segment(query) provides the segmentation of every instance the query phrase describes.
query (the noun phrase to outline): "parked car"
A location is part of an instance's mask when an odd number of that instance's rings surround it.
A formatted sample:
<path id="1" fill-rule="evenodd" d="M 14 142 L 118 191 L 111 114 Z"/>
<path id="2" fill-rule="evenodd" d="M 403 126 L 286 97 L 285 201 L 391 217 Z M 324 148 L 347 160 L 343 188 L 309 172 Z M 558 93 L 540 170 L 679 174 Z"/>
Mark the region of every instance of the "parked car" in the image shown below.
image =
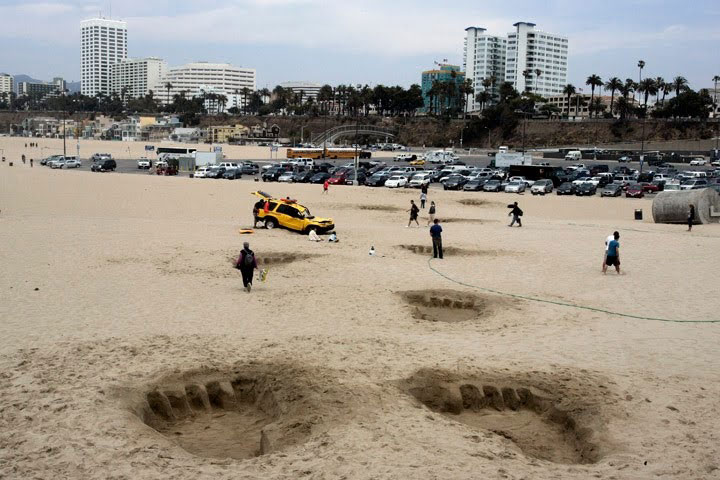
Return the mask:
<path id="1" fill-rule="evenodd" d="M 620 156 L 617 161 L 620 163 L 629 163 L 631 160 L 632 159 L 628 156 Z"/>
<path id="2" fill-rule="evenodd" d="M 206 178 L 219 179 L 223 178 L 223 176 L 227 170 L 225 167 L 217 166 L 213 167 L 211 167 L 209 171 L 206 173 Z"/>
<path id="3" fill-rule="evenodd" d="M 571 182 L 563 182 L 556 190 L 556 194 L 559 195 L 572 195 L 574 194 L 576 189 L 575 185 Z"/>
<path id="4" fill-rule="evenodd" d="M 522 193 L 524 192 L 526 188 L 526 184 L 524 182 L 520 181 L 512 181 L 508 183 L 508 184 L 505 188 L 505 192 L 508 193 Z"/>
<path id="5" fill-rule="evenodd" d="M 256 163 L 250 162 L 243 162 L 241 166 L 241 170 L 242 174 L 253 175 L 259 173 L 259 167 Z"/>
<path id="6" fill-rule="evenodd" d="M 263 173 L 261 178 L 263 182 L 269 182 L 278 181 L 279 177 L 286 172 L 286 169 L 280 166 L 273 166 Z"/>
<path id="7" fill-rule="evenodd" d="M 237 168 L 232 168 L 226 169 L 225 173 L 223 174 L 223 178 L 231 180 L 238 179 L 242 178 L 242 171 L 240 167 L 235 167 Z"/>
<path id="8" fill-rule="evenodd" d="M 408 182 L 406 177 L 398 174 L 399 175 L 393 175 L 387 179 L 384 186 L 390 188 L 395 188 L 404 187 Z"/>
<path id="9" fill-rule="evenodd" d="M 643 189 L 641 184 L 636 183 L 627 186 L 626 191 L 626 198 L 640 198 L 644 197 Z"/>
<path id="10" fill-rule="evenodd" d="M 426 186 L 430 184 L 431 178 L 430 173 L 424 172 L 414 174 L 409 181 L 407 186 L 414 188 L 421 188 L 422 186 Z"/>
<path id="11" fill-rule="evenodd" d="M 424 166 L 426 162 L 424 159 L 416 159 L 409 162 L 409 164 L 413 166 Z"/>
<path id="12" fill-rule="evenodd" d="M 649 193 L 656 193 L 661 190 L 660 189 L 658 185 L 653 182 L 654 183 L 648 182 L 639 182 L 644 192 Z"/>
<path id="13" fill-rule="evenodd" d="M 690 161 L 689 165 L 692 166 L 704 166 L 708 163 L 707 162 L 705 159 L 701 159 L 697 158 L 695 159 Z"/>
<path id="14" fill-rule="evenodd" d="M 683 190 L 700 189 L 707 188 L 708 184 L 707 180 L 701 179 L 692 179 L 682 183 L 681 182 L 680 189 Z"/>
<path id="15" fill-rule="evenodd" d="M 610 183 L 603 188 L 601 192 L 601 197 L 611 196 L 613 197 L 617 197 L 622 195 L 622 185 L 618 183 Z"/>
<path id="16" fill-rule="evenodd" d="M 417 156 L 413 154 L 407 153 L 402 153 L 400 154 L 399 154 L 394 157 L 394 161 L 401 161 L 408 162 L 413 161 L 417 159 Z"/>
<path id="17" fill-rule="evenodd" d="M 279 182 L 290 183 L 294 181 L 295 176 L 295 172 L 288 170 L 278 177 L 277 181 Z"/>
<path id="18" fill-rule="evenodd" d="M 151 161 L 146 157 L 141 157 L 137 162 L 137 168 L 140 169 L 150 169 L 151 165 Z"/>
<path id="19" fill-rule="evenodd" d="M 317 172 L 316 172 L 312 170 L 304 170 L 299 172 L 298 172 L 294 175 L 293 180 L 293 182 L 298 183 L 309 183 L 311 179 Z"/>
<path id="20" fill-rule="evenodd" d="M 669 182 L 664 185 L 664 190 L 662 191 L 669 192 L 677 192 L 681 191 L 681 185 L 678 183 L 673 182 Z"/>
<path id="21" fill-rule="evenodd" d="M 93 163 L 97 163 L 101 161 L 107 160 L 111 160 L 112 158 L 111 154 L 105 153 L 94 153 L 90 158 L 90 159 Z"/>
<path id="22" fill-rule="evenodd" d="M 310 179 L 309 183 L 316 184 L 322 184 L 327 180 L 329 180 L 330 176 L 330 174 L 326 172 L 318 172 L 313 175 Z"/>
<path id="23" fill-rule="evenodd" d="M 483 186 L 483 191 L 488 192 L 498 192 L 502 191 L 502 182 L 499 180 L 495 179 L 491 179 L 486 182 Z"/>
<path id="24" fill-rule="evenodd" d="M 534 195 L 544 195 L 553 191 L 554 186 L 552 180 L 546 179 L 542 179 L 535 182 L 530 189 L 531 193 Z"/>
<path id="25" fill-rule="evenodd" d="M 78 168 L 82 165 L 80 160 L 76 157 L 65 157 L 64 166 L 66 168 Z"/>
<path id="26" fill-rule="evenodd" d="M 116 161 L 111 159 L 106 159 L 106 160 L 95 162 L 91 167 L 91 171 L 97 172 L 101 172 L 114 171 L 117 167 Z"/>
<path id="27" fill-rule="evenodd" d="M 584 182 L 576 187 L 575 196 L 594 196 L 597 192 L 597 188 L 595 184 L 590 182 Z"/>
<path id="28" fill-rule="evenodd" d="M 52 162 L 53 162 L 62 158 L 62 155 L 53 155 L 51 156 L 41 160 L 40 163 L 42 165 L 51 166 Z"/>
<path id="29" fill-rule="evenodd" d="M 197 169 L 193 174 L 194 179 L 195 178 L 206 178 L 207 174 L 210 170 L 210 167 L 203 166 L 198 168 Z"/>
<path id="30" fill-rule="evenodd" d="M 467 178 L 461 175 L 452 175 L 444 182 L 443 186 L 444 190 L 461 190 L 468 180 Z"/>
<path id="31" fill-rule="evenodd" d="M 485 178 L 473 178 L 466 183 L 463 187 L 463 191 L 482 191 L 484 185 L 488 180 Z"/>

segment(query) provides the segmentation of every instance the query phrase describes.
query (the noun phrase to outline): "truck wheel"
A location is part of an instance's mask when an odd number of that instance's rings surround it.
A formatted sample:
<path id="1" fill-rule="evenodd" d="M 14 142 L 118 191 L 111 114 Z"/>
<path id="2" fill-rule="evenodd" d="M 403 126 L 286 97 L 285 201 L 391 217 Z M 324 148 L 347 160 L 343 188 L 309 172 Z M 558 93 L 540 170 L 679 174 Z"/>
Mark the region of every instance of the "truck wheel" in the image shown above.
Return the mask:
<path id="1" fill-rule="evenodd" d="M 272 230 L 278 226 L 277 220 L 276 219 L 271 217 L 266 219 L 265 220 L 264 224 L 266 229 Z"/>

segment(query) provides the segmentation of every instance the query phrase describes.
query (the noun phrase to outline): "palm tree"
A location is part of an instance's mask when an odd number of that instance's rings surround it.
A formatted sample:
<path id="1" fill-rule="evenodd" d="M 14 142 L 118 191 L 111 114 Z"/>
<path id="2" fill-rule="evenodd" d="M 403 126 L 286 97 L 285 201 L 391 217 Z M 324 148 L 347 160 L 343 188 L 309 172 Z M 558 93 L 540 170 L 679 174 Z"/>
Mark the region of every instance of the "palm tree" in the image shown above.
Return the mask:
<path id="1" fill-rule="evenodd" d="M 675 77 L 672 83 L 676 96 L 680 95 L 681 91 L 685 90 L 688 86 L 688 82 L 685 78 L 681 76 L 676 76 L 678 77 Z"/>
<path id="2" fill-rule="evenodd" d="M 613 77 L 608 80 L 605 84 L 604 88 L 611 91 L 611 98 L 610 113 L 613 114 L 614 112 L 614 100 L 615 92 L 621 89 L 623 85 L 622 81 L 617 77 Z"/>
<path id="3" fill-rule="evenodd" d="M 657 91 L 657 85 L 655 79 L 651 78 L 647 78 L 638 83 L 637 91 L 644 94 L 644 114 L 646 117 L 647 111 L 647 104 L 649 96 L 654 95 Z"/>
<path id="4" fill-rule="evenodd" d="M 603 83 L 601 77 L 595 74 L 593 74 L 588 77 L 585 84 L 591 86 L 591 95 L 590 106 L 593 106 L 594 95 L 594 91 L 596 87 L 602 87 Z M 591 117 L 592 115 L 592 107 L 591 109 Z"/>
<path id="5" fill-rule="evenodd" d="M 220 111 L 223 112 L 227 103 L 228 99 L 226 95 L 222 94 L 219 94 L 217 98 L 220 106 Z"/>
<path id="6" fill-rule="evenodd" d="M 660 94 L 663 89 L 664 84 L 666 83 L 663 77 L 659 76 L 654 79 L 656 84 L 657 89 L 656 92 L 656 103 L 660 103 Z"/>
<path id="7" fill-rule="evenodd" d="M 673 88 L 673 84 L 670 82 L 664 82 L 664 84 L 660 87 L 662 91 L 663 96 L 662 97 L 661 103 L 664 105 L 666 95 L 671 92 L 672 92 Z"/>
<path id="8" fill-rule="evenodd" d="M 173 86 L 170 82 L 166 82 L 165 85 L 164 85 L 167 91 L 167 103 L 170 104 L 170 91 L 173 87 Z"/>
<path id="9" fill-rule="evenodd" d="M 469 97 L 473 94 L 474 90 L 473 83 L 471 79 L 466 79 L 459 87 L 459 91 L 462 96 L 463 94 L 464 102 L 463 118 L 465 120 L 467 112 L 467 108 L 469 101 Z"/>
<path id="10" fill-rule="evenodd" d="M 542 71 L 538 68 L 537 67 L 534 71 L 535 75 L 535 82 L 534 93 L 538 94 L 537 93 L 537 84 L 539 79 L 542 74 Z"/>
<path id="11" fill-rule="evenodd" d="M 638 84 L 641 80 L 642 82 L 642 71 L 645 66 L 645 62 L 643 60 L 639 60 L 637 65 L 639 69 L 639 77 Z"/>
<path id="12" fill-rule="evenodd" d="M 571 97 L 576 94 L 576 88 L 571 84 L 567 84 L 563 89 L 563 94 L 567 96 L 567 118 L 569 118 L 570 110 Z"/>
<path id="13" fill-rule="evenodd" d="M 240 90 L 243 96 L 243 109 L 242 109 L 245 115 L 247 115 L 247 106 L 248 104 L 247 99 L 248 95 L 250 95 L 251 91 L 249 87 L 244 87 Z"/>
<path id="14" fill-rule="evenodd" d="M 485 90 L 477 94 L 476 98 L 476 102 L 481 104 L 481 112 L 484 111 L 485 106 L 487 102 L 491 100 L 491 95 L 489 91 Z"/>

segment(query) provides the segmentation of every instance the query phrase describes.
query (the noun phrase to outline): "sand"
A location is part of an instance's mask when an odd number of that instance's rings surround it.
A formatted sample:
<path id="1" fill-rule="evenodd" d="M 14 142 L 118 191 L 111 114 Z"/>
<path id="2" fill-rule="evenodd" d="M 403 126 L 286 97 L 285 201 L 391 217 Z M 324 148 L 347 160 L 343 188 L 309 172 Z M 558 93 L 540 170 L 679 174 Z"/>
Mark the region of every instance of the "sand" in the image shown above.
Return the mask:
<path id="1" fill-rule="evenodd" d="M 444 244 L 451 249 L 444 260 L 428 262 L 429 237 L 426 228 L 407 228 L 406 207 L 419 192 L 335 186 L 323 197 L 318 186 L 264 184 L 265 191 L 298 198 L 316 214 L 335 218 L 340 244 L 316 243 L 283 229 L 238 235 L 251 221 L 254 183 L 57 170 L 0 165 L 0 478 L 398 478 L 533 478 L 720 478 L 719 325 L 647 321 L 506 296 L 477 288 L 652 317 L 718 320 L 719 226 L 696 226 L 689 235 L 683 227 L 650 223 L 650 200 L 586 198 L 430 191 L 440 218 L 471 219 L 445 223 Z M 247 294 L 230 262 L 246 239 L 270 273 Z M 604 238 L 619 229 L 624 275 L 600 274 Z M 525 213 L 522 228 L 507 228 L 507 204 L 517 199 Z M 19 157 L 17 147 L 0 138 L 0 147 Z M 646 212 L 643 223 L 632 219 L 636 207 Z"/>

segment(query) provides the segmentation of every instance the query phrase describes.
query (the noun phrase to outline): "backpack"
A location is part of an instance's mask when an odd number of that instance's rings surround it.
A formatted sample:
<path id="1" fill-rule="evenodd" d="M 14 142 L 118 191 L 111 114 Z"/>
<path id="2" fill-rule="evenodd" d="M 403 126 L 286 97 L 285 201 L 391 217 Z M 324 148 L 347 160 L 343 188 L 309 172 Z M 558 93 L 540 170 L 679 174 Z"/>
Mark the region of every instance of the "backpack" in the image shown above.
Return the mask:
<path id="1" fill-rule="evenodd" d="M 244 266 L 251 267 L 249 266 L 254 266 L 255 261 L 254 254 L 252 251 L 248 251 L 250 252 L 245 252 L 244 261 Z"/>
<path id="2" fill-rule="evenodd" d="M 523 212 L 522 210 L 518 208 L 517 214 L 520 218 L 521 217 L 523 216 Z"/>

